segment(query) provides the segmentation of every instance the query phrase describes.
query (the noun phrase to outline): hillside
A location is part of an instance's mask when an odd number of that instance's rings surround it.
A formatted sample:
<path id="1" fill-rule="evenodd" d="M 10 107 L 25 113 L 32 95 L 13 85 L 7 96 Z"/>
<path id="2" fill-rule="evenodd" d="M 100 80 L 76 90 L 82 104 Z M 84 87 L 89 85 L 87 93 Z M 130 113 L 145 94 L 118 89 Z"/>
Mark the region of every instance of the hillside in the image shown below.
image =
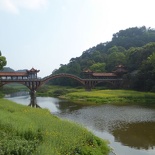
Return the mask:
<path id="1" fill-rule="evenodd" d="M 137 27 L 129 28 L 125 30 L 121 30 L 113 35 L 112 40 L 109 42 L 101 43 L 83 52 L 81 56 L 75 58 L 71 58 L 68 64 L 61 65 L 61 67 L 53 71 L 53 74 L 62 73 L 69 73 L 74 74 L 81 77 L 81 72 L 86 69 L 89 69 L 95 72 L 110 72 L 114 70 L 116 65 L 122 64 L 127 68 L 128 74 L 124 78 L 128 79 L 130 83 L 125 87 L 138 90 L 153 91 L 155 90 L 155 81 L 154 83 L 155 75 L 155 65 L 153 61 L 155 56 L 155 29 L 147 28 L 144 26 L 139 28 Z M 57 79 L 50 82 L 53 84 L 64 85 L 77 85 L 77 83 L 72 80 Z"/>
<path id="2" fill-rule="evenodd" d="M 4 67 L 1 71 L 0 69 L 0 72 L 14 72 L 16 70 L 11 69 L 13 68 L 8 67 Z"/>
<path id="3" fill-rule="evenodd" d="M 0 71 L 1 72 L 26 72 L 26 69 L 23 69 L 15 71 L 15 70 L 9 67 L 5 67 L 1 70 Z"/>

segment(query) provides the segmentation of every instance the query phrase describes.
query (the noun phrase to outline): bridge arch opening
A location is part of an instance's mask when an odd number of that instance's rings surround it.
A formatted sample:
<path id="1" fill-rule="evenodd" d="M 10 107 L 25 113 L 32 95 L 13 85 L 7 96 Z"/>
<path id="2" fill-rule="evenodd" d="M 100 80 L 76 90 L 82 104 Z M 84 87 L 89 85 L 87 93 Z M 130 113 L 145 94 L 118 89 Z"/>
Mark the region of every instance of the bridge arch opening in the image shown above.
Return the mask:
<path id="1" fill-rule="evenodd" d="M 61 74 L 53 75 L 46 77 L 42 79 L 42 83 L 41 85 L 48 83 L 52 85 L 57 85 L 55 84 L 59 85 L 68 86 L 66 85 L 75 86 L 84 86 L 84 82 L 83 79 L 80 78 L 74 75 L 62 73 Z"/>
<path id="2" fill-rule="evenodd" d="M 110 81 L 100 81 L 102 82 L 98 82 L 95 86 L 95 87 L 107 89 L 108 87 L 108 89 L 112 89 L 116 87 L 115 85 L 116 84 Z"/>
<path id="3" fill-rule="evenodd" d="M 11 83 L 6 83 L 2 85 L 1 89 L 2 93 L 6 95 L 7 96 L 11 96 L 11 93 L 12 95 L 16 93 L 16 94 L 20 96 L 23 95 L 29 95 L 29 91 L 28 87 L 26 87 L 23 83 L 9 82 Z"/>
<path id="4" fill-rule="evenodd" d="M 76 86 L 80 86 L 84 85 L 82 84 L 78 81 L 74 79 L 70 78 L 62 77 L 58 77 L 60 78 L 50 79 L 49 81 L 45 82 L 45 84 L 54 85 L 69 86 L 78 87 Z"/>
<path id="5" fill-rule="evenodd" d="M 84 87 L 83 84 L 82 82 L 81 84 L 82 79 L 81 81 L 75 77 L 76 78 L 72 77 L 71 77 L 67 75 L 61 75 L 63 76 L 56 75 L 58 76 L 51 76 L 49 77 L 45 80 L 43 82 L 39 87 L 37 90 L 38 95 L 40 92 L 40 95 L 55 96 L 55 97 L 60 96 L 66 94 L 67 90 L 67 89 L 61 87 L 60 89 L 59 86 L 63 86 Z M 56 89 L 52 90 L 52 85 L 53 87 L 56 86 Z M 51 85 L 51 91 L 49 91 L 50 87 Z M 58 84 L 57 82 L 58 80 Z"/>

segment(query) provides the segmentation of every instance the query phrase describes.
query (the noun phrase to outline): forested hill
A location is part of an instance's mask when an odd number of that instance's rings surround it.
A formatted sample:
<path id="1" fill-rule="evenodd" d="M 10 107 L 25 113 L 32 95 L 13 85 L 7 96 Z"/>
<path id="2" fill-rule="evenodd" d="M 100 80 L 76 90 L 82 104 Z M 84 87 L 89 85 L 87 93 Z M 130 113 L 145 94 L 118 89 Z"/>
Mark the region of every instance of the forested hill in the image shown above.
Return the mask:
<path id="1" fill-rule="evenodd" d="M 62 73 L 69 73 L 74 74 L 80 76 L 81 72 L 86 69 L 89 69 L 95 72 L 110 72 L 114 69 L 116 65 L 121 64 L 127 67 L 128 71 L 128 78 L 132 81 L 128 87 L 141 90 L 154 90 L 155 88 L 155 51 L 155 29 L 144 27 L 137 27 L 129 28 L 125 30 L 121 30 L 113 35 L 112 40 L 109 42 L 101 43 L 83 52 L 81 56 L 75 58 L 71 58 L 69 63 L 61 66 L 59 69 L 53 71 L 53 74 Z M 67 84 L 67 81 L 61 80 L 56 80 L 54 84 Z"/>

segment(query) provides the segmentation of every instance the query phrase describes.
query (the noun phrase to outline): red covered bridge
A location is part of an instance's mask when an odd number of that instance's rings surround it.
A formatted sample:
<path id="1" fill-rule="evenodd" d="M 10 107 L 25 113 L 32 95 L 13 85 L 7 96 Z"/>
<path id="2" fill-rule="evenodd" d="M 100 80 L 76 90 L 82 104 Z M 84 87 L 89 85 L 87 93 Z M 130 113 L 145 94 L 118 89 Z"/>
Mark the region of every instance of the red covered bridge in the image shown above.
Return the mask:
<path id="1" fill-rule="evenodd" d="M 84 76 L 83 78 L 70 74 L 64 73 L 56 74 L 54 75 L 52 74 L 43 78 L 38 78 L 36 74 L 40 71 L 33 68 L 31 70 L 27 70 L 24 72 L 0 72 L 0 86 L 11 83 L 20 83 L 28 87 L 31 91 L 32 92 L 37 91 L 38 88 L 45 83 L 50 80 L 58 78 L 64 78 L 64 77 L 73 79 L 77 81 L 82 84 L 85 88 L 86 90 L 90 90 L 95 87 L 98 83 L 104 82 L 108 82 L 116 86 L 116 87 L 121 86 L 119 85 L 123 82 L 122 75 L 127 72 L 126 71 L 122 65 L 118 65 L 116 71 L 115 71 L 111 73 L 95 73 L 89 70 L 87 70 L 83 72 Z"/>

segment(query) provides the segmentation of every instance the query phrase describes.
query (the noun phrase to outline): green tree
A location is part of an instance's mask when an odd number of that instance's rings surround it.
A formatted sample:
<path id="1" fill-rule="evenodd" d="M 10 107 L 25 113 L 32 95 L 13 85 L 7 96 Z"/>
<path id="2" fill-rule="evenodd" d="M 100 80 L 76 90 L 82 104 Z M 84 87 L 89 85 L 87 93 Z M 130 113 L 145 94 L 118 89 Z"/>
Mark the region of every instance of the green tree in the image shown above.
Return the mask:
<path id="1" fill-rule="evenodd" d="M 155 42 L 155 30 L 150 28 L 148 29 L 144 26 L 140 27 L 137 27 L 129 28 L 125 30 L 121 30 L 118 32 L 114 34 L 113 35 L 112 42 L 111 40 L 110 45 L 111 47 L 115 45 L 117 46 L 121 46 L 125 48 L 126 49 L 128 49 L 132 47 L 139 47 L 143 46 L 148 43 L 151 42 Z"/>
<path id="2" fill-rule="evenodd" d="M 73 74 L 79 76 L 81 72 L 81 67 L 79 63 L 75 62 L 70 62 L 70 64 L 68 66 L 68 73 Z"/>
<path id="3" fill-rule="evenodd" d="M 109 53 L 107 60 L 107 61 L 106 65 L 107 63 L 106 67 L 107 71 L 110 71 L 111 72 L 115 67 L 116 66 L 120 64 L 123 64 L 123 66 L 126 62 L 126 57 L 124 53 L 120 52 L 114 52 L 110 54 Z"/>
<path id="4" fill-rule="evenodd" d="M 0 70 L 3 69 L 4 66 L 6 66 L 7 62 L 5 57 L 3 56 L 2 55 L 1 50 L 0 52 Z"/>
<path id="5" fill-rule="evenodd" d="M 103 58 L 100 52 L 98 51 L 94 51 L 91 56 L 94 61 L 97 62 L 103 62 Z"/>
<path id="6" fill-rule="evenodd" d="M 91 67 L 90 65 L 90 70 L 92 70 L 94 72 L 105 72 L 105 68 L 106 64 L 104 63 L 97 63 L 93 64 Z"/>
<path id="7" fill-rule="evenodd" d="M 0 70 L 4 68 L 3 67 L 7 64 L 6 58 L 3 56 L 2 55 L 0 50 Z M 2 91 L 0 87 L 0 98 L 4 96 L 3 95 L 1 91 Z"/>
<path id="8" fill-rule="evenodd" d="M 119 52 L 118 47 L 116 46 L 112 46 L 114 47 L 109 48 L 107 52 L 109 54 L 113 53 L 114 52 Z"/>
<path id="9" fill-rule="evenodd" d="M 146 61 L 143 62 L 140 68 L 140 70 L 137 76 L 137 81 L 135 81 L 135 87 L 138 89 L 148 91 L 155 91 L 155 80 L 154 82 L 155 76 L 155 51 L 153 54 L 148 57 Z"/>
<path id="10" fill-rule="evenodd" d="M 145 45 L 146 46 L 138 47 L 135 48 L 135 47 L 130 48 L 127 52 L 127 66 L 130 71 L 138 70 L 142 64 L 142 62 L 146 60 L 155 50 L 155 43 L 149 43 Z"/>

